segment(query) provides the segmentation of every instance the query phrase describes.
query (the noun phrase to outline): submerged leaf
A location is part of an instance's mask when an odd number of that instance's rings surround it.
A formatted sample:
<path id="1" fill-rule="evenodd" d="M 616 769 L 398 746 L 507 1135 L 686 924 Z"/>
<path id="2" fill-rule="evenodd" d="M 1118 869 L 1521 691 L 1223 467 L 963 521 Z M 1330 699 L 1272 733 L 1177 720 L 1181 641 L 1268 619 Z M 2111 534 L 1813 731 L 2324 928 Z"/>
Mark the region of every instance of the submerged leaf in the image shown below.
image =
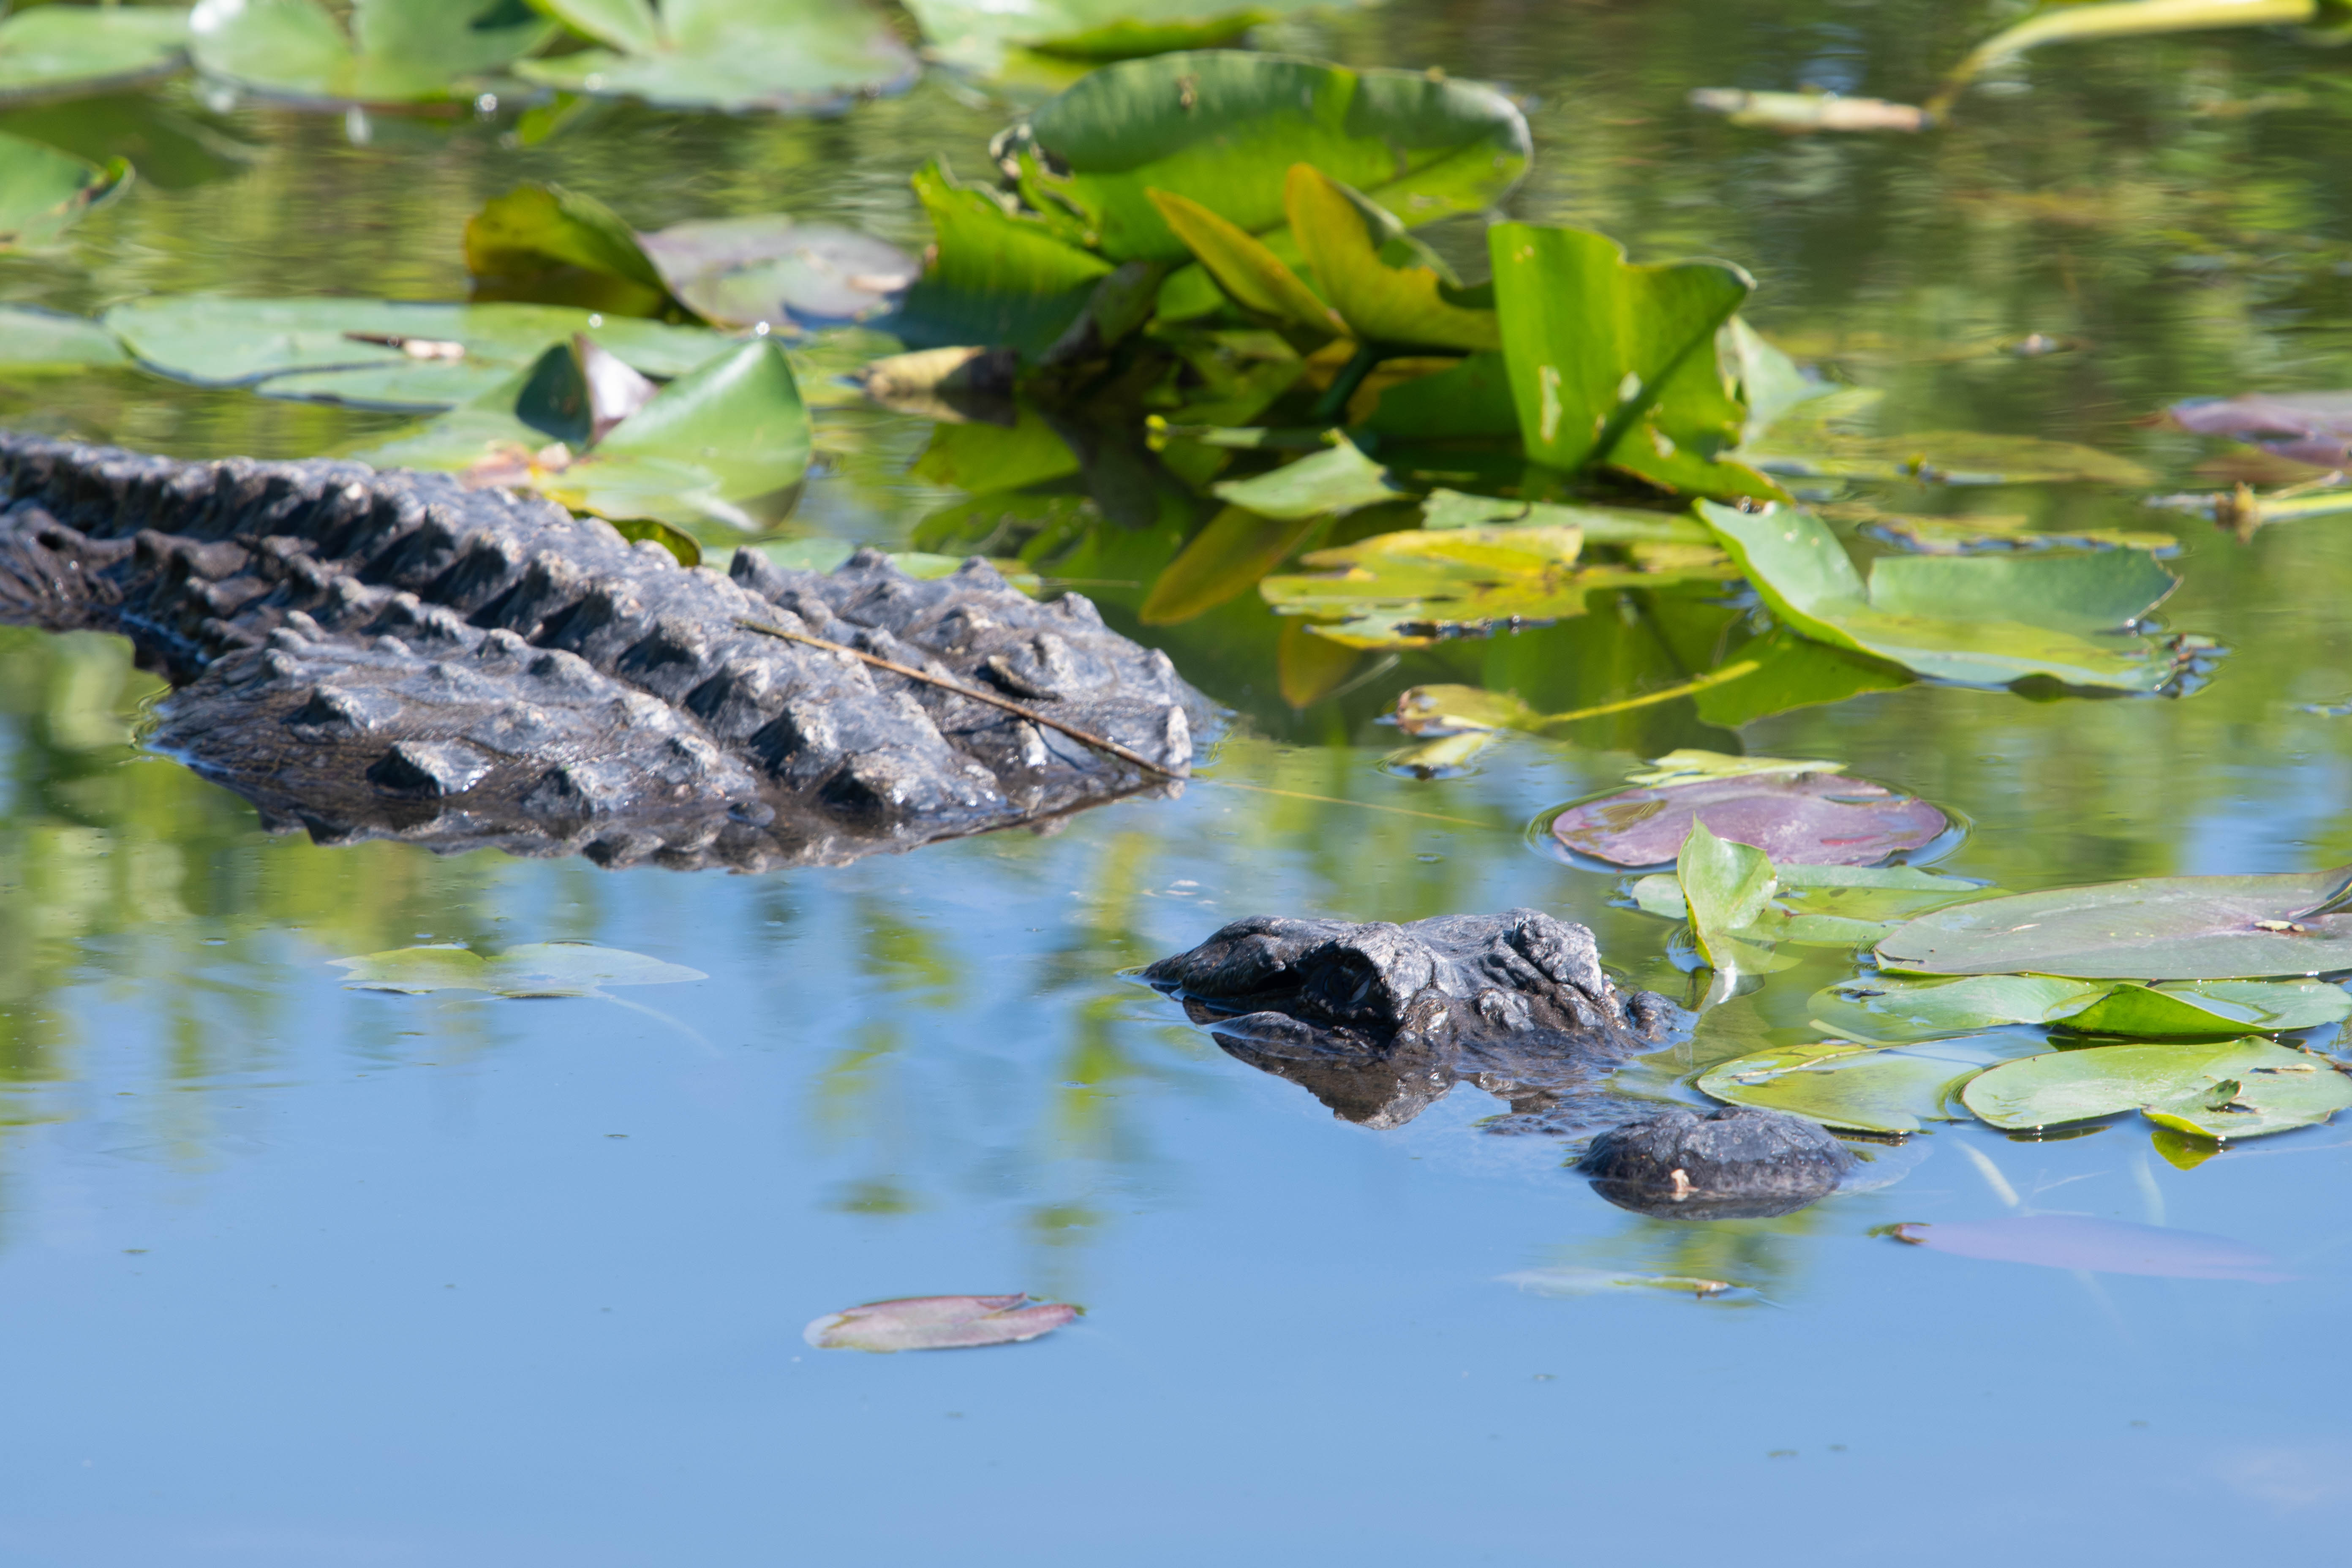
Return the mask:
<path id="1" fill-rule="evenodd" d="M 1874 783 L 1827 772 L 1745 772 L 1621 789 L 1572 805 L 1553 817 L 1549 832 L 1565 847 L 1610 864 L 1627 867 L 1653 866 L 1674 858 L 1695 823 L 1703 824 L 1716 836 L 1754 846 L 1777 862 L 1864 866 L 1899 852 L 1923 848 L 1948 830 L 1950 818 L 1931 804 Z"/>
<path id="2" fill-rule="evenodd" d="M 1696 1081 L 1698 1090 L 1726 1102 L 1790 1112 L 1838 1129 L 1893 1134 L 1917 1131 L 1923 1121 L 1957 1120 L 1948 1104 L 1967 1081 L 2008 1053 L 1960 1042 L 1885 1047 L 1827 1040 L 1819 1044 L 1756 1053 L 1714 1067 Z"/>
<path id="3" fill-rule="evenodd" d="M 2020 1130 L 2058 1125 L 2138 1110 L 2160 1125 L 2209 1138 L 2249 1137 L 2324 1123 L 2336 1111 L 2352 1106 L 2352 1081 L 2327 1058 L 2254 1037 L 2221 1043 L 2111 1046 L 2068 1050 L 2008 1063 L 1978 1078 L 1962 1093 L 1970 1111 L 2000 1129 Z"/>
<path id="4" fill-rule="evenodd" d="M 488 956 L 457 946 L 415 947 L 331 961 L 346 971 L 347 988 L 423 994 L 451 990 L 485 992 L 511 998 L 595 995 L 604 986 L 669 984 L 707 979 L 701 972 L 630 952 L 572 942 L 524 944 Z"/>
<path id="5" fill-rule="evenodd" d="M 2178 659 L 2149 637 L 2121 634 L 2178 586 L 2178 580 L 2143 551 L 1956 557 L 1888 556 L 1876 563 L 1867 584 L 1834 535 L 1811 511 L 1779 505 L 1750 512 L 1701 501 L 1699 510 L 1775 615 L 1809 637 L 1889 660 L 1933 679 L 1990 687 L 2040 674 L 2071 685 L 2151 692 L 2174 677 Z"/>
<path id="6" fill-rule="evenodd" d="M 1936 912 L 1907 922 L 1879 943 L 1876 956 L 1888 968 L 1937 974 L 2046 973 L 2095 979 L 2224 980 L 2320 973 L 2352 968 L 2352 915 L 2322 913 L 2352 889 L 2352 868 L 2309 873 L 2147 879 L 2003 896 Z"/>
<path id="7" fill-rule="evenodd" d="M 1060 1328 L 1081 1315 L 1081 1309 L 1067 1304 L 1033 1301 L 1028 1296 L 1017 1293 L 999 1296 L 951 1296 L 898 1299 L 870 1303 L 822 1316 L 809 1323 L 803 1335 L 809 1345 L 822 1349 L 851 1349 L 877 1352 L 981 1347 L 1024 1342 Z"/>
<path id="8" fill-rule="evenodd" d="M 882 18 L 854 0 L 796 0 L 787 6 L 766 0 L 667 0 L 656 16 L 646 0 L 547 0 L 548 7 L 571 26 L 613 47 L 520 62 L 515 74 L 541 85 L 593 96 L 632 97 L 666 108 L 809 114 L 907 88 L 919 73 L 913 55 Z"/>
<path id="9" fill-rule="evenodd" d="M 1914 1223 L 1895 1226 L 1893 1235 L 1900 1241 L 1964 1258 L 2100 1272 L 2189 1279 L 2217 1279 L 2275 1284 L 2294 1278 L 2278 1270 L 2274 1258 L 2245 1244 L 2201 1233 L 2077 1215 L 2029 1215 L 1971 1222 Z"/>

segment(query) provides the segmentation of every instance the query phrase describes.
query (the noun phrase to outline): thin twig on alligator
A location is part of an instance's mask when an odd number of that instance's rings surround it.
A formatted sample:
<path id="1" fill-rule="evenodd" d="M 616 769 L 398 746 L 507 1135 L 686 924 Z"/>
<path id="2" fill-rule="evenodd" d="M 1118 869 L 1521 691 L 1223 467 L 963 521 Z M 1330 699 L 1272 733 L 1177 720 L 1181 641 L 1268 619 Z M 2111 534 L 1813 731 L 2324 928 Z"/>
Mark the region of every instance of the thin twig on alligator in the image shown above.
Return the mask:
<path id="1" fill-rule="evenodd" d="M 344 462 L 184 462 L 0 432 L 0 621 L 128 635 L 142 664 L 173 680 L 150 742 L 255 801 L 272 827 L 306 827 L 322 840 L 393 836 L 447 849 L 491 845 L 525 854 L 583 853 L 604 864 L 767 866 L 827 860 L 1056 817 L 1181 776 L 1210 707 L 1161 655 L 1112 633 L 1081 595 L 1035 603 L 976 559 L 948 578 L 919 582 L 867 551 L 830 574 L 792 571 L 740 550 L 727 573 L 681 567 L 664 551 L 535 498 Z M 1120 748 L 1110 755 L 1058 738 L 1073 731 Z M 1026 718 L 983 699 L 989 687 L 1021 700 Z M 747 620 L 801 632 L 788 640 L 745 630 Z M 849 662 L 799 641 L 831 642 L 862 657 Z"/>

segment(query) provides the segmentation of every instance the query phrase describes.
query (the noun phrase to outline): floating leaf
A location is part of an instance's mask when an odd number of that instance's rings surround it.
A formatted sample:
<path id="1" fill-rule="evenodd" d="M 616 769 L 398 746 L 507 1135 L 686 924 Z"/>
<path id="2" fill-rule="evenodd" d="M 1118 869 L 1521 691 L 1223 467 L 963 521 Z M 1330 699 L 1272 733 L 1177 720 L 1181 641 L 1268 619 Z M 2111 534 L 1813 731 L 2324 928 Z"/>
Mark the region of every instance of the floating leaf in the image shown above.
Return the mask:
<path id="1" fill-rule="evenodd" d="M 2017 551 L 2132 549 L 2160 557 L 2178 553 L 2180 542 L 2170 534 L 2148 531 L 2090 529 L 2046 531 L 2031 529 L 2025 518 L 1968 516 L 1937 517 L 1874 512 L 1859 530 L 1864 535 L 1910 552 L 1937 555 L 1981 554 Z"/>
<path id="2" fill-rule="evenodd" d="M 678 983 L 708 979 L 701 972 L 626 951 L 571 942 L 524 944 L 488 956 L 455 945 L 415 947 L 330 961 L 347 972 L 344 984 L 349 988 L 425 994 L 449 990 L 483 992 L 508 997 L 594 996 L 604 987 Z"/>
<path id="3" fill-rule="evenodd" d="M 1775 862 L 1861 866 L 1931 844 L 1951 826 L 1948 816 L 1925 801 L 1868 781 L 1809 771 L 1732 773 L 1618 790 L 1572 805 L 1553 817 L 1549 832 L 1565 847 L 1610 864 L 1629 867 L 1654 866 L 1674 858 L 1696 821 L 1717 836 L 1756 847 Z"/>
<path id="4" fill-rule="evenodd" d="M 1972 50 L 1951 72 L 1926 109 L 1930 117 L 1940 117 L 1969 82 L 1992 64 L 2047 43 L 2208 29 L 2310 22 L 2320 14 L 2320 0 L 2114 0 L 2105 4 L 2074 5 L 2048 8 L 2002 31 Z"/>
<path id="5" fill-rule="evenodd" d="M 132 176 L 130 165 L 119 157 L 103 168 L 43 144 L 0 133 L 0 252 L 49 242 L 91 210 L 120 195 Z"/>
<path id="6" fill-rule="evenodd" d="M 1344 513 L 1408 497 L 1382 468 L 1344 437 L 1336 437 L 1330 448 L 1248 479 L 1219 482 L 1212 487 L 1218 498 L 1268 518 L 1292 520 Z"/>
<path id="7" fill-rule="evenodd" d="M 1895 1226 L 1892 1235 L 1902 1242 L 1974 1259 L 2021 1263 L 2075 1270 L 2189 1279 L 2217 1279 L 2275 1284 L 2294 1278 L 2278 1270 L 2274 1258 L 2245 1244 L 2201 1233 L 2076 1215 L 2030 1215 L 1972 1222 L 1913 1223 Z"/>
<path id="8" fill-rule="evenodd" d="M 1301 0 L 1263 0 L 1245 5 L 1217 0 L 910 0 L 909 6 L 940 63 L 983 74 L 998 73 L 1013 49 L 1071 61 L 1108 61 L 1234 44 L 1250 28 L 1302 7 Z"/>
<path id="9" fill-rule="evenodd" d="M 1424 503 L 1423 528 L 1433 531 L 1486 526 L 1551 526 L 1577 528 L 1588 542 L 1710 544 L 1714 536 L 1686 513 L 1651 512 L 1627 508 L 1564 505 L 1469 494 L 1441 488 L 1431 491 Z"/>
<path id="10" fill-rule="evenodd" d="M 1888 968 L 1937 974 L 2045 973 L 2095 979 L 2222 980 L 2319 973 L 2352 968 L 2352 915 L 2319 914 L 2352 889 L 2352 868 L 2309 873 L 2146 879 L 1997 897 L 1936 912 L 1907 922 L 1879 943 L 1876 956 Z"/>
<path id="11" fill-rule="evenodd" d="M 798 0 L 787 6 L 766 0 L 667 0 L 657 14 L 647 0 L 546 0 L 547 8 L 574 29 L 611 47 L 521 62 L 515 74 L 545 86 L 593 96 L 636 98 L 663 108 L 808 113 L 838 108 L 857 98 L 902 90 L 919 71 L 913 55 L 882 18 L 853 0 Z"/>
<path id="12" fill-rule="evenodd" d="M 1932 118 L 1919 107 L 1871 98 L 1851 98 L 1830 92 L 1781 92 L 1703 88 L 1691 89 L 1687 100 L 1693 107 L 1726 116 L 1731 124 L 1796 133 L 1821 132 L 1919 132 L 1932 124 Z"/>
<path id="13" fill-rule="evenodd" d="M 919 273 L 917 263 L 900 248 L 867 235 L 833 225 L 799 223 L 781 214 L 687 222 L 635 238 L 675 296 L 708 321 L 738 328 L 764 322 L 772 328 L 867 320 L 889 310 Z"/>
<path id="14" fill-rule="evenodd" d="M 1875 941 L 1908 915 L 1981 894 L 1979 884 L 1904 867 L 1875 868 L 1775 863 L 1776 896 L 1750 926 L 1736 933 L 1755 943 L 1780 942 L 1850 948 Z M 1688 917 L 1676 878 L 1666 873 L 1639 878 L 1629 889 L 1637 906 L 1646 912 L 1678 921 Z M 1901 1037 L 1859 1026 L 1851 1032 L 1865 1040 Z M 1919 1037 L 1961 1030 L 1933 1030 Z"/>
<path id="15" fill-rule="evenodd" d="M 2080 1012 L 2106 993 L 2102 984 L 2037 974 L 2011 974 L 1923 983 L 1874 975 L 1847 981 L 1815 994 L 1808 1005 L 1815 1026 L 1883 1041 L 1904 1041 L 1976 1033 L 2008 1026 L 2045 1026 Z"/>
<path id="16" fill-rule="evenodd" d="M 356 0 L 350 12 L 351 34 L 317 0 L 200 0 L 188 16 L 189 52 L 203 72 L 261 93 L 300 100 L 351 103 L 398 103 L 446 98 L 462 92 L 467 80 L 500 69 L 554 36 L 554 26 L 526 7 L 498 0 Z"/>
<path id="17" fill-rule="evenodd" d="M 2013 1062 L 1987 1072 L 1963 1090 L 1963 1101 L 1973 1113 L 1997 1127 L 2014 1131 L 2057 1125 L 2138 1110 L 2163 1127 L 2210 1138 L 2248 1137 L 2315 1125 L 2352 1104 L 2352 1081 L 2327 1058 L 2257 1038 L 2212 1043 L 2112 1046 L 2062 1051 Z"/>
<path id="18" fill-rule="evenodd" d="M 1778 489 L 1751 472 L 1715 460 L 1740 439 L 1745 413 L 1722 384 L 1716 335 L 1753 288 L 1747 274 L 1725 263 L 1696 261 L 1635 268 L 1614 241 L 1596 233 L 1522 224 L 1499 224 L 1487 231 L 1496 298 L 1522 441 L 1528 458 L 1570 472 L 1597 462 L 1617 464 L 1670 488 L 1709 494 L 1777 496 Z"/>
<path id="19" fill-rule="evenodd" d="M 851 1349 L 877 1352 L 981 1347 L 1030 1341 L 1074 1321 L 1083 1310 L 1067 1304 L 1032 1301 L 1031 1297 L 1017 1293 L 999 1296 L 949 1296 L 887 1300 L 826 1314 L 812 1321 L 803 1334 L 807 1343 L 819 1349 Z"/>
<path id="20" fill-rule="evenodd" d="M 184 8 L 159 5 L 49 4 L 17 11 L 0 21 L 0 104 L 50 96 L 93 93 L 127 87 L 172 71 L 184 63 L 189 13 Z"/>
<path id="21" fill-rule="evenodd" d="M 811 425 L 788 362 L 773 340 L 755 340 L 730 349 L 639 403 L 634 388 L 615 403 L 608 387 L 617 363 L 583 339 L 549 349 L 530 370 L 412 434 L 352 455 L 380 466 L 458 470 L 472 484 L 529 488 L 575 510 L 616 519 L 654 519 L 682 524 L 714 522 L 751 530 L 804 474 L 811 451 Z"/>
<path id="22" fill-rule="evenodd" d="M 89 319 L 19 305 L 0 305 L 0 368 L 16 374 L 46 370 L 75 370 L 126 363 L 127 358 L 114 335 Z"/>
<path id="23" fill-rule="evenodd" d="M 1576 1296 L 1629 1290 L 1654 1290 L 1675 1294 L 1688 1294 L 1702 1300 L 1750 1289 L 1735 1282 L 1700 1278 L 1571 1268 L 1549 1268 L 1514 1272 L 1497 1277 L 1498 1280 L 1534 1293 L 1549 1296 Z"/>
<path id="24" fill-rule="evenodd" d="M 1883 437 L 1849 434 L 1802 418 L 1780 423 L 1740 450 L 1739 458 L 1766 474 L 1786 477 L 1882 481 L 1904 480 L 1954 486 L 2087 482 L 2130 488 L 2146 487 L 2155 477 L 2140 464 L 2086 447 L 2031 437 L 1969 432 L 1936 431 Z"/>
<path id="25" fill-rule="evenodd" d="M 1894 1134 L 1918 1131 L 1923 1121 L 1958 1120 L 1948 1105 L 1967 1081 L 2007 1053 L 1962 1042 L 1885 1047 L 1829 1040 L 1819 1044 L 1756 1053 L 1713 1068 L 1696 1081 L 1698 1090 L 1726 1102 L 1785 1111 L 1844 1130 Z"/>
<path id="26" fill-rule="evenodd" d="M 2141 1038 L 2213 1037 L 2258 1031 L 2271 1033 L 2315 1027 L 2352 1019 L 2352 994 L 2341 986 L 2311 982 L 2258 981 L 2202 981 L 2116 985 L 2093 1005 L 2063 1019 L 2065 1028 L 2081 1033 Z"/>
<path id="27" fill-rule="evenodd" d="M 2076 686 L 2152 692 L 2174 676 L 2178 659 L 2152 638 L 2122 633 L 2178 586 L 2178 580 L 2144 552 L 2056 552 L 1977 557 L 1888 556 L 1875 563 L 1867 585 L 1836 537 L 1810 511 L 1780 505 L 1748 512 L 1701 501 L 1700 515 L 1717 533 L 1774 614 L 1808 637 L 1889 660 L 1933 679 L 1990 687 L 2040 674 Z"/>
<path id="28" fill-rule="evenodd" d="M 149 370 L 201 386 L 238 385 L 267 395 L 418 412 L 449 407 L 486 394 L 536 362 L 550 346 L 583 334 L 645 375 L 677 376 L 709 360 L 727 343 L 709 331 L 544 305 L 500 304 L 468 306 L 336 299 L 248 300 L 192 295 L 153 297 L 114 307 L 100 320 Z"/>
<path id="29" fill-rule="evenodd" d="M 1032 209 L 1072 215 L 1072 233 L 1114 260 L 1189 261 L 1192 255 L 1146 194 L 1154 188 L 1194 201 L 1250 233 L 1264 236 L 1287 223 L 1284 185 L 1292 164 L 1308 163 L 1413 225 L 1484 209 L 1515 184 L 1529 161 L 1528 132 L 1521 111 L 1491 89 L 1416 71 L 1363 70 L 1237 50 L 1181 53 L 1107 65 L 1033 111 L 1001 138 L 1002 155 Z M 1295 258 L 1286 242 L 1276 245 L 1286 262 Z"/>
<path id="30" fill-rule="evenodd" d="M 2167 423 L 2188 432 L 2249 442 L 2278 455 L 2326 469 L 2352 466 L 2352 392 L 2311 392 L 2305 393 L 2248 394 L 2226 399 L 2197 399 L 2173 405 L 2163 412 Z"/>

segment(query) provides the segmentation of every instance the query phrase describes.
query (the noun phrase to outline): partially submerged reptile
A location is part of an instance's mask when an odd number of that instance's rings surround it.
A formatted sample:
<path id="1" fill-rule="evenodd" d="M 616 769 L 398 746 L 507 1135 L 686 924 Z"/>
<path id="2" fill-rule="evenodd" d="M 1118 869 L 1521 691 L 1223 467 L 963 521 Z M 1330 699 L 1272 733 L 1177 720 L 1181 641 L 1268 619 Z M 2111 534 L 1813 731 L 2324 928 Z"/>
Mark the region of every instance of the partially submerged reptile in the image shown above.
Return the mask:
<path id="1" fill-rule="evenodd" d="M 1621 991 L 1602 969 L 1591 931 L 1534 910 L 1442 917 L 1400 925 L 1254 917 L 1227 924 L 1197 947 L 1149 966 L 1141 978 L 1175 996 L 1231 1056 L 1305 1087 L 1344 1119 L 1379 1129 L 1402 1125 L 1464 1079 L 1508 1101 L 1510 1111 L 1488 1124 L 1496 1132 L 1594 1133 L 1581 1167 L 1609 1201 L 1645 1213 L 1682 1218 L 1749 1217 L 1790 1212 L 1829 1194 L 1857 1163 L 1843 1144 L 1817 1123 L 1777 1111 L 1729 1107 L 1710 1115 L 1626 1099 L 1605 1087 L 1616 1066 L 1687 1034 L 1689 1015 L 1655 993 Z"/>
<path id="2" fill-rule="evenodd" d="M 1006 699 L 1182 775 L 1210 707 L 1161 655 L 1110 632 L 1082 595 L 1033 602 L 977 559 L 946 579 L 916 581 L 867 551 L 830 574 L 787 570 L 746 549 L 726 572 L 682 568 L 666 550 L 536 498 L 345 462 L 186 462 L 0 432 L 0 621 L 120 633 L 177 689 L 162 703 L 150 743 L 252 800 L 272 828 L 305 827 L 325 842 L 390 836 L 447 850 L 492 845 L 521 854 L 583 853 L 605 865 L 763 867 L 827 861 L 1008 826 L 1034 824 L 1168 781 L 1016 714 L 844 656 L 750 629 L 758 624 L 817 637 Z"/>

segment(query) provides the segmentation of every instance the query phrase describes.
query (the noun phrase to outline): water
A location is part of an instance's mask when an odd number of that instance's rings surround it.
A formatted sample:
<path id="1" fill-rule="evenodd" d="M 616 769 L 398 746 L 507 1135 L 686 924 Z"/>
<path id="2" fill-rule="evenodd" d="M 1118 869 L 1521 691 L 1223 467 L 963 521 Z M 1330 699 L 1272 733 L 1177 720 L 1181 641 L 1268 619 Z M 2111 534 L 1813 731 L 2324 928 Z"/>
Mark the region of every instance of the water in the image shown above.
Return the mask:
<path id="1" fill-rule="evenodd" d="M 1974 825 L 1944 868 L 2018 887 L 2169 872 L 2289 870 L 2352 861 L 2352 549 L 2336 524 L 2179 529 L 2170 624 L 2232 648 L 2207 689 L 2182 700 L 2033 701 L 1907 688 L 1749 726 L 1735 740 L 1680 704 L 1505 743 L 1471 777 L 1422 783 L 1385 773 L 1373 716 L 1402 686 L 1489 678 L 1550 709 L 1615 697 L 1654 674 L 1640 627 L 1599 610 L 1582 622 L 1376 668 L 1350 693 L 1295 716 L 1272 689 L 1272 623 L 1252 605 L 1164 631 L 1134 628 L 1139 587 L 1098 591 L 1113 620 L 1158 642 L 1241 719 L 1201 784 L 1025 833 L 763 879 L 612 873 L 386 845 L 331 850 L 257 832 L 249 807 L 129 743 L 148 682 L 118 643 L 0 633 L 0 1351 L 16 1416 L 0 1436 L 0 1562 L 97 1565 L 2137 1560 L 2315 1551 L 2352 1518 L 2352 1436 L 2328 1380 L 2352 1253 L 2341 1211 L 2352 1126 L 2267 1138 L 2182 1170 L 2130 1121 L 2066 1141 L 1941 1125 L 1885 1162 L 1894 1183 L 1773 1221 L 1649 1221 L 1603 1204 L 1561 1167 L 1558 1142 L 1479 1129 L 1502 1106 L 1460 1085 L 1408 1126 L 1375 1133 L 1231 1058 L 1121 972 L 1255 911 L 1401 920 L 1526 905 L 1589 922 L 1633 983 L 1683 994 L 1663 925 L 1614 904 L 1616 881 L 1534 852 L 1524 827 L 1545 808 L 1615 782 L 1637 756 L 1682 743 L 1842 760 L 1963 812 Z M 1364 63 L 1437 64 L 1528 93 L 1538 152 L 1521 216 L 1592 223 L 1638 257 L 1722 255 L 1766 288 L 1750 314 L 1780 339 L 1890 388 L 1906 426 L 2048 434 L 2130 453 L 2189 483 L 2197 445 L 2133 422 L 2167 400 L 2252 388 L 2352 384 L 2341 60 L 2267 37 L 2210 37 L 2055 53 L 1930 139 L 1783 142 L 1679 108 L 1692 86 L 1815 82 L 1906 97 L 1983 29 L 1981 7 L 1828 5 L 1512 7 L 1407 5 L 1286 26 L 1289 44 Z M 0 261 L 0 297 L 89 310 L 152 289 L 457 296 L 457 231 L 480 200 L 527 176 L 592 191 L 646 226 L 727 211 L 790 210 L 918 237 L 903 174 L 934 151 L 974 168 L 1003 109 L 936 84 L 829 122 L 715 121 L 616 111 L 534 148 L 507 144 L 513 121 L 340 121 L 241 110 L 220 126 L 248 150 L 207 180 L 151 179 L 58 254 Z M 393 422 L 134 374 L 0 387 L 0 420 L 191 454 L 299 455 Z M 1901 1247 L 1874 1228 L 1898 1222 L 2078 1213 L 2225 1235 L 2277 1256 L 2289 1284 L 2077 1275 Z M 704 972 L 700 982 L 555 1001 L 354 993 L 329 961 L 421 942 L 586 940 Z M 889 1359 L 814 1352 L 799 1328 L 821 1311 L 898 1294 L 1025 1289 L 1086 1305 L 1074 1327 L 1019 1349 Z M 925 427 L 876 414 L 825 414 L 835 456 L 793 527 L 894 543 L 949 497 L 902 472 Z M 1805 996 L 1851 970 L 1823 952 L 1710 1016 L 1643 1088 L 1803 1031 Z M 2090 490 L 1889 493 L 1912 508 L 2023 512 L 2050 524 L 2150 526 L 2133 498 Z M 1690 1274 L 1748 1288 L 1715 1300 L 1633 1291 L 1548 1297 L 1499 1278 L 1545 1268 Z M 2011 336 L 2079 338 L 2090 348 L 2038 360 L 1978 351 Z"/>

